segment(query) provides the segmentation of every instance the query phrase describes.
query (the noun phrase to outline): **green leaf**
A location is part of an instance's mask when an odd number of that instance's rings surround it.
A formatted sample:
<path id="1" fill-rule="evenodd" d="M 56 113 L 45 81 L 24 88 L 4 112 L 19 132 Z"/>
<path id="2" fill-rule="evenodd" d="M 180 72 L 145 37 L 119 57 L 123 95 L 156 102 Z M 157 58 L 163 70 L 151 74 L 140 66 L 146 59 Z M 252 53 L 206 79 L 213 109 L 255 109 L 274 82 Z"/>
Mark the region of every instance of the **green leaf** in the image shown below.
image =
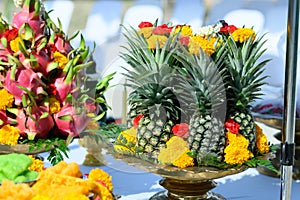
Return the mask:
<path id="1" fill-rule="evenodd" d="M 64 120 L 73 120 L 72 116 L 70 115 L 62 115 L 64 116 L 60 116 L 59 119 Z"/>

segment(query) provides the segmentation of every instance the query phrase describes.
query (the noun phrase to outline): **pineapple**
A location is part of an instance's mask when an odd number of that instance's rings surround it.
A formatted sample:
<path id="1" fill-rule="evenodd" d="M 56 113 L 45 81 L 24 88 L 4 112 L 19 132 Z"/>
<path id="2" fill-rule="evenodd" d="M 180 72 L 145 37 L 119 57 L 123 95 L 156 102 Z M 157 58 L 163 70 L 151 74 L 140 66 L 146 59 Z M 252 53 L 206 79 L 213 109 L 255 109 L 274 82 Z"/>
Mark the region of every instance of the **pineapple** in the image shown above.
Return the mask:
<path id="1" fill-rule="evenodd" d="M 239 133 L 249 140 L 249 150 L 253 152 L 255 148 L 256 137 L 254 119 L 251 113 L 251 102 L 259 98 L 262 94 L 260 91 L 260 87 L 265 84 L 264 80 L 267 76 L 262 76 L 265 64 L 270 60 L 264 60 L 257 63 L 257 61 L 264 52 L 266 50 L 261 50 L 264 43 L 261 39 L 264 37 L 260 37 L 256 40 L 254 40 L 254 34 L 248 40 L 241 43 L 235 42 L 232 36 L 223 38 L 223 40 L 227 42 L 228 52 L 225 66 L 228 73 L 227 86 L 227 96 L 228 118 L 232 119 L 240 125 Z"/>
<path id="2" fill-rule="evenodd" d="M 203 159 L 215 157 L 218 162 L 222 161 L 224 152 L 226 137 L 224 129 L 224 123 L 226 112 L 226 95 L 223 80 L 223 72 L 218 70 L 215 64 L 219 65 L 223 59 L 224 55 L 224 48 L 220 48 L 216 56 L 216 63 L 213 62 L 211 58 L 200 49 L 200 55 L 191 55 L 186 49 L 182 48 L 183 53 L 179 54 L 179 60 L 183 63 L 183 68 L 178 69 L 183 76 L 188 78 L 183 79 L 182 86 L 187 93 L 185 94 L 187 103 L 191 105 L 190 110 L 192 111 L 189 123 L 189 135 L 187 140 L 191 151 L 197 155 L 197 159 L 199 163 L 204 164 Z"/>
<path id="3" fill-rule="evenodd" d="M 176 44 L 173 37 L 170 36 L 161 49 L 158 43 L 155 50 L 149 49 L 145 38 L 133 29 L 131 30 L 127 30 L 127 34 L 125 36 L 128 42 L 128 47 L 123 48 L 127 51 L 121 53 L 121 57 L 132 67 L 129 69 L 125 67 L 126 73 L 123 73 L 127 80 L 126 86 L 130 88 L 132 92 L 130 94 L 128 99 L 130 110 L 131 119 L 139 114 L 143 114 L 137 129 L 137 155 L 147 159 L 157 160 L 160 149 L 166 147 L 166 143 L 172 135 L 171 127 L 180 121 L 181 115 L 180 103 L 174 89 L 174 79 L 173 75 L 175 71 L 173 67 L 169 67 L 175 63 L 173 55 L 176 48 Z"/>

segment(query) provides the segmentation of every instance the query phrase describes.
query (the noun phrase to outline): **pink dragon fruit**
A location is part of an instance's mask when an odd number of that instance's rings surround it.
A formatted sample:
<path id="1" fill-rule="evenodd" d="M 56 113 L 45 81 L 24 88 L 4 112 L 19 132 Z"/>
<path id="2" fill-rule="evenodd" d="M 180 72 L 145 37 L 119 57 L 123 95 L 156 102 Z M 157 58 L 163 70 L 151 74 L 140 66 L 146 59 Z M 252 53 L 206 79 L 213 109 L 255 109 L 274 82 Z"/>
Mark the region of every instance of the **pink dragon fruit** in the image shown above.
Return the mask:
<path id="1" fill-rule="evenodd" d="M 10 123 L 10 120 L 8 116 L 7 116 L 5 111 L 1 110 L 0 111 L 0 128 L 5 125 Z"/>
<path id="2" fill-rule="evenodd" d="M 25 68 L 21 66 L 16 69 L 15 74 L 15 80 L 11 79 L 11 75 L 12 71 L 11 69 L 9 70 L 8 71 L 3 83 L 4 88 L 8 91 L 14 96 L 16 105 L 20 105 L 22 100 L 22 95 L 26 94 L 26 92 L 22 89 L 17 86 L 22 86 L 38 95 L 42 94 L 44 93 L 43 84 L 40 75 L 42 74 L 36 73 L 30 69 Z"/>
<path id="3" fill-rule="evenodd" d="M 76 80 L 74 80 L 68 81 L 64 75 L 62 75 L 59 77 L 54 79 L 54 80 L 53 84 L 51 84 L 48 90 L 48 93 L 51 94 L 55 95 L 60 102 L 64 103 L 68 94 L 72 94 L 72 95 L 75 99 L 77 95 L 78 94 L 76 90 L 77 89 L 76 84 Z"/>
<path id="4" fill-rule="evenodd" d="M 36 138 L 45 139 L 46 139 L 48 134 L 53 127 L 54 125 L 53 119 L 51 115 L 47 114 L 44 114 L 48 112 L 48 108 L 45 106 L 34 106 L 30 112 L 32 117 L 36 120 L 34 121 L 29 115 L 25 114 L 25 109 L 20 109 L 18 110 L 18 114 L 16 117 L 17 123 L 16 127 L 20 130 L 20 134 L 25 137 L 28 137 L 29 140 L 32 140 Z"/>
<path id="5" fill-rule="evenodd" d="M 49 46 L 50 44 L 53 52 L 56 51 L 58 51 L 63 54 L 67 55 L 69 52 L 73 50 L 73 48 L 70 43 L 70 41 L 66 40 L 63 35 L 60 35 L 56 34 L 54 38 L 50 38 L 49 42 Z"/>
<path id="6" fill-rule="evenodd" d="M 70 104 L 67 104 L 63 106 L 59 112 L 54 114 L 53 117 L 56 125 L 57 131 L 57 133 L 66 137 L 69 135 L 76 137 L 79 137 L 79 135 L 85 128 L 90 119 L 86 114 L 85 112 L 78 113 L 76 112 L 76 108 Z"/>
<path id="7" fill-rule="evenodd" d="M 44 28 L 43 30 L 44 24 L 44 23 L 41 18 L 40 14 L 40 10 L 41 6 L 40 5 L 40 1 L 32 0 L 25 0 L 25 1 L 20 12 L 19 12 L 14 15 L 12 23 L 14 27 L 15 27 L 18 29 L 24 25 L 26 23 L 33 29 L 35 34 L 40 35 L 38 34 L 43 34 Z"/>

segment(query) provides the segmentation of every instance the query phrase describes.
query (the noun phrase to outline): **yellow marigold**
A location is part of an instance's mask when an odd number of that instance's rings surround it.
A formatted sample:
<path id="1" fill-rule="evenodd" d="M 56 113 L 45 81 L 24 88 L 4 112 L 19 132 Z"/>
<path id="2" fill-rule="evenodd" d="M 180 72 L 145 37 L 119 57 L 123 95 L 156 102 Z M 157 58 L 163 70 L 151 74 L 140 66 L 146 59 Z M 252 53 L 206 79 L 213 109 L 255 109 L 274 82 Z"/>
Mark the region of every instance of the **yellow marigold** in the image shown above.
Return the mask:
<path id="1" fill-rule="evenodd" d="M 152 29 L 154 28 L 150 27 L 144 27 L 146 28 L 142 28 L 138 30 L 138 33 L 145 36 L 143 37 L 147 39 L 152 35 Z"/>
<path id="2" fill-rule="evenodd" d="M 80 193 L 76 192 L 71 192 L 73 193 L 69 193 L 64 196 L 63 200 L 88 200 L 90 199 L 86 196 Z"/>
<path id="3" fill-rule="evenodd" d="M 67 57 L 61 53 L 57 51 L 56 52 L 55 51 L 53 55 L 54 59 L 55 60 L 53 61 L 58 63 L 58 67 L 59 69 L 63 69 L 68 62 L 69 61 Z"/>
<path id="4" fill-rule="evenodd" d="M 182 25 L 184 26 L 178 26 L 174 31 L 172 34 L 175 34 L 179 32 L 180 30 L 180 35 L 183 36 L 191 36 L 193 35 L 193 31 L 191 27 L 187 25 Z"/>
<path id="5" fill-rule="evenodd" d="M 88 176 L 88 179 L 91 180 L 103 183 L 102 185 L 106 187 L 109 191 L 110 192 L 112 192 L 113 189 L 112 178 L 110 175 L 103 170 L 99 168 L 96 168 L 91 170 Z"/>
<path id="6" fill-rule="evenodd" d="M 50 114 L 53 114 L 59 112 L 61 110 L 61 106 L 59 101 L 54 97 L 50 97 L 49 100 L 49 108 Z"/>
<path id="7" fill-rule="evenodd" d="M 212 54 L 216 51 L 215 50 L 213 42 L 210 41 L 198 35 L 191 37 L 188 46 L 189 50 L 191 54 L 199 54 L 200 49 L 201 47 L 203 51 L 210 56 Z"/>
<path id="8" fill-rule="evenodd" d="M 42 160 L 35 158 L 31 155 L 28 155 L 28 158 L 29 156 L 32 160 L 32 163 L 29 168 L 29 170 L 40 172 L 43 171 L 44 167 L 44 162 Z"/>
<path id="9" fill-rule="evenodd" d="M 225 155 L 225 159 L 224 161 L 229 164 L 235 165 L 238 164 L 242 164 L 249 159 L 253 157 L 253 156 L 252 152 L 248 150 L 249 142 L 245 137 L 240 134 L 236 134 L 229 132 L 227 134 L 227 146 L 226 146 L 224 151 Z"/>
<path id="10" fill-rule="evenodd" d="M 0 142 L 1 144 L 5 144 L 13 146 L 17 144 L 18 142 L 19 136 L 20 138 L 20 133 L 19 129 L 14 127 L 15 126 L 11 126 L 8 124 L 6 125 L 4 125 L 0 130 Z"/>
<path id="11" fill-rule="evenodd" d="M 255 40 L 256 35 L 254 30 L 250 28 L 240 28 L 238 29 L 232 33 L 232 36 L 235 42 L 238 42 L 243 43 L 243 42 L 248 40 L 252 35 L 252 41 Z"/>
<path id="12" fill-rule="evenodd" d="M 10 47 L 12 51 L 16 53 L 17 52 L 21 49 L 19 49 L 19 44 L 21 40 L 20 37 L 16 37 L 16 38 L 10 41 Z"/>
<path id="13" fill-rule="evenodd" d="M 194 166 L 194 158 L 191 157 L 187 154 L 191 151 L 187 150 L 186 152 L 182 154 L 179 158 L 175 160 L 172 164 L 177 167 L 181 168 L 185 168 L 190 166 Z"/>
<path id="14" fill-rule="evenodd" d="M 264 154 L 269 152 L 270 148 L 268 144 L 268 140 L 265 134 L 264 134 L 262 129 L 256 124 L 255 123 L 256 129 L 256 147 L 259 152 Z"/>
<path id="15" fill-rule="evenodd" d="M 188 145 L 188 144 L 182 137 L 176 136 L 174 136 L 166 143 L 167 147 L 160 150 L 160 152 L 158 156 L 158 161 L 163 164 L 171 164 L 173 163 L 189 150 Z"/>
<path id="16" fill-rule="evenodd" d="M 37 195 L 33 197 L 32 200 L 51 200 L 51 198 L 47 196 L 43 195 Z"/>
<path id="17" fill-rule="evenodd" d="M 7 107 L 12 107 L 13 102 L 14 100 L 14 96 L 11 94 L 5 89 L 0 89 L 0 110 L 6 110 Z"/>
<path id="18" fill-rule="evenodd" d="M 168 38 L 166 36 L 162 35 L 154 35 L 150 36 L 147 40 L 149 50 L 150 49 L 156 49 L 156 46 L 158 42 L 160 48 L 162 48 L 166 42 Z"/>

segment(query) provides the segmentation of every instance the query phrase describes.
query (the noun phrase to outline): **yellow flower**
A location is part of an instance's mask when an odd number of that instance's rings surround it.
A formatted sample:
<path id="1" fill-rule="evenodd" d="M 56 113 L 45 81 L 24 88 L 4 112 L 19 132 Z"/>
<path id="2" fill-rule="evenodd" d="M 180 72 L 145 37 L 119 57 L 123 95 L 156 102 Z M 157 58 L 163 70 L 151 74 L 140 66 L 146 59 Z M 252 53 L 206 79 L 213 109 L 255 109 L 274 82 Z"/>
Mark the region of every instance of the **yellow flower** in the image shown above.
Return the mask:
<path id="1" fill-rule="evenodd" d="M 19 129 L 14 127 L 15 126 L 11 126 L 8 124 L 6 125 L 4 125 L 0 130 L 0 142 L 1 144 L 5 144 L 13 146 L 17 144 L 18 142 L 19 136 L 20 138 L 20 133 Z"/>
<path id="2" fill-rule="evenodd" d="M 33 197 L 32 200 L 51 200 L 51 198 L 47 196 L 43 195 L 37 195 Z"/>
<path id="3" fill-rule="evenodd" d="M 166 42 L 168 38 L 166 36 L 162 35 L 154 35 L 150 36 L 147 40 L 149 50 L 150 49 L 156 49 L 156 46 L 158 42 L 160 48 L 162 48 Z"/>
<path id="4" fill-rule="evenodd" d="M 53 114 L 59 112 L 61 109 L 60 102 L 54 97 L 50 97 L 49 100 L 49 105 L 50 103 L 49 108 L 50 114 Z"/>
<path id="5" fill-rule="evenodd" d="M 114 147 L 115 151 L 122 154 L 122 153 L 127 154 L 132 154 L 135 152 L 136 140 L 136 136 L 137 132 L 136 128 L 132 127 L 130 129 L 126 129 L 126 130 L 121 132 L 118 136 L 115 142 Z"/>
<path id="6" fill-rule="evenodd" d="M 188 151 L 189 151 L 188 144 L 182 137 L 176 136 L 174 136 L 166 143 L 167 147 L 160 150 L 160 152 L 158 156 L 158 161 L 163 164 L 171 164 L 177 161 L 180 162 L 180 157 Z"/>
<path id="7" fill-rule="evenodd" d="M 210 41 L 198 35 L 191 37 L 188 45 L 190 53 L 193 54 L 199 54 L 199 53 L 201 47 L 203 51 L 210 56 L 210 55 L 214 53 L 215 49 L 214 46 L 214 42 L 212 41 Z"/>
<path id="8" fill-rule="evenodd" d="M 16 37 L 16 38 L 10 41 L 10 47 L 12 51 L 16 53 L 17 52 L 21 49 L 19 49 L 19 44 L 21 40 L 20 37 Z"/>
<path id="9" fill-rule="evenodd" d="M 44 162 L 42 160 L 34 158 L 32 155 L 28 155 L 32 160 L 32 164 L 30 165 L 29 170 L 40 172 L 43 171 L 44 167 Z"/>
<path id="10" fill-rule="evenodd" d="M 255 123 L 256 129 L 256 147 L 259 152 L 264 154 L 269 152 L 270 148 L 268 144 L 268 140 L 266 136 L 265 134 L 264 136 L 263 130 L 256 124 Z"/>
<path id="11" fill-rule="evenodd" d="M 190 166 L 194 166 L 194 159 L 187 154 L 191 151 L 188 150 L 184 153 L 177 159 L 172 163 L 175 166 L 181 168 L 185 168 Z"/>
<path id="12" fill-rule="evenodd" d="M 173 33 L 174 34 L 178 34 L 176 33 L 180 32 L 180 36 L 191 36 L 193 35 L 193 31 L 191 27 L 187 25 L 182 25 L 184 26 L 180 26 L 176 27 L 176 28 Z"/>
<path id="13" fill-rule="evenodd" d="M 94 168 L 96 169 L 92 169 L 89 174 L 88 177 L 89 180 L 98 181 L 99 181 L 104 184 L 107 189 L 108 189 L 111 193 L 113 189 L 112 178 L 110 175 L 103 170 L 99 168 Z"/>
<path id="14" fill-rule="evenodd" d="M 246 161 L 253 157 L 253 156 L 252 152 L 248 150 L 249 142 L 245 137 L 240 134 L 236 134 L 229 132 L 227 134 L 227 146 L 226 146 L 224 151 L 225 155 L 225 162 L 229 164 L 235 165 L 238 164 L 242 164 Z"/>
<path id="15" fill-rule="evenodd" d="M 256 36 L 255 31 L 253 29 L 249 28 L 240 28 L 238 29 L 232 33 L 232 36 L 235 42 L 238 42 L 243 43 L 243 42 L 248 40 L 252 35 L 252 41 L 254 41 Z"/>
<path id="16" fill-rule="evenodd" d="M 150 27 L 144 27 L 146 28 L 142 28 L 138 30 L 138 33 L 145 36 L 143 37 L 146 39 L 148 39 L 152 34 L 152 29 L 154 28 Z"/>
<path id="17" fill-rule="evenodd" d="M 54 59 L 54 62 L 58 62 L 58 67 L 59 69 L 63 69 L 68 62 L 69 61 L 67 57 L 59 52 L 57 50 L 56 53 L 55 51 L 53 55 Z"/>
<path id="18" fill-rule="evenodd" d="M 73 193 L 66 194 L 63 199 L 64 200 L 88 200 L 90 199 L 86 196 L 80 193 L 75 192 L 71 192 Z"/>
<path id="19" fill-rule="evenodd" d="M 4 89 L 0 89 L 0 110 L 6 110 L 7 107 L 12 107 L 12 106 L 14 99 L 13 95 L 8 92 L 8 91 Z"/>
<path id="20" fill-rule="evenodd" d="M 96 182 L 99 187 L 101 195 L 100 199 L 103 200 L 113 200 L 112 190 L 113 191 L 112 177 L 100 168 L 96 168 L 91 170 L 88 176 L 88 179 Z"/>

